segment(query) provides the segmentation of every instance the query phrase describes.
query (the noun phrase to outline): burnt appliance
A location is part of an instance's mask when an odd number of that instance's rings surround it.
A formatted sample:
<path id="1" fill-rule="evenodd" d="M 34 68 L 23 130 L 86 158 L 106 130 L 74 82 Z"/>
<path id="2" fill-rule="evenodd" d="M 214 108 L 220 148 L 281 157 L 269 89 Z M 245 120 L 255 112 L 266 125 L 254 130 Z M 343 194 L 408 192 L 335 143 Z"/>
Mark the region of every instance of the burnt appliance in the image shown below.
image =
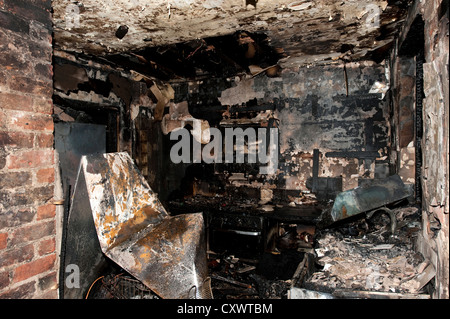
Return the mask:
<path id="1" fill-rule="evenodd" d="M 273 248 L 278 228 L 278 222 L 264 215 L 264 213 L 254 213 L 232 212 L 210 211 L 206 214 L 207 224 L 207 231 L 209 250 L 218 253 L 223 253 L 234 254 L 242 258 L 258 259 L 265 251 Z"/>

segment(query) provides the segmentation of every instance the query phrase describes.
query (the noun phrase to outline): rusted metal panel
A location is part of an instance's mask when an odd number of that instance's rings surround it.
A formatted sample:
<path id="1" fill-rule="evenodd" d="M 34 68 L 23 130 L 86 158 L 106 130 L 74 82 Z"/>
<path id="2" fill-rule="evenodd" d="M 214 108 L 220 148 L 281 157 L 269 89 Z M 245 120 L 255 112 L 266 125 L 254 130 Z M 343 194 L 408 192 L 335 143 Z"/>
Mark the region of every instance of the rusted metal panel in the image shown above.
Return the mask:
<path id="1" fill-rule="evenodd" d="M 334 222 L 360 213 L 369 212 L 373 210 L 406 198 L 412 195 L 412 189 L 407 187 L 403 182 L 398 175 L 394 175 L 387 178 L 375 181 L 366 186 L 355 188 L 341 193 L 337 195 L 331 211 L 331 216 Z"/>
<path id="2" fill-rule="evenodd" d="M 372 181 L 363 186 L 339 193 L 336 197 L 331 211 L 329 210 L 324 211 L 319 221 L 320 227 L 325 227 L 340 220 L 363 213 L 365 213 L 367 218 L 371 218 L 376 211 L 384 211 L 390 216 L 391 222 L 391 234 L 395 233 L 397 226 L 396 216 L 394 212 L 385 206 L 394 204 L 413 195 L 413 189 L 406 186 L 398 175 L 394 175 L 383 179 Z"/>
<path id="3" fill-rule="evenodd" d="M 190 291 L 194 290 L 198 292 L 195 297 L 202 298 L 203 284 L 207 278 L 206 251 L 204 241 L 204 228 L 203 217 L 201 213 L 170 216 L 137 168 L 128 153 L 109 153 L 85 156 L 81 159 L 83 172 L 86 178 L 86 182 L 91 209 L 101 248 L 104 254 L 142 282 L 161 297 L 173 299 L 180 298 L 188 298 Z"/>

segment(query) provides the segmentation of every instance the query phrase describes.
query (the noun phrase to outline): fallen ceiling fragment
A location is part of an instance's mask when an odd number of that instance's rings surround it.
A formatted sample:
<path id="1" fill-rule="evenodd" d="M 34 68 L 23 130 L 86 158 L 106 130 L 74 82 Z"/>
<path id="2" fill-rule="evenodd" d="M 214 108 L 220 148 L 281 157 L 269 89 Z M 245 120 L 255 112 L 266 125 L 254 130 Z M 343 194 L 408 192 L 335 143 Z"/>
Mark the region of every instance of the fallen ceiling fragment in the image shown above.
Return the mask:
<path id="1" fill-rule="evenodd" d="M 208 121 L 195 118 L 189 113 L 187 101 L 184 101 L 180 103 L 171 103 L 169 106 L 169 113 L 164 115 L 161 122 L 161 128 L 164 135 L 166 135 L 173 131 L 175 131 L 184 128 L 187 124 L 191 125 L 193 129 L 191 131 L 193 138 L 198 142 L 202 144 L 206 144 L 210 142 L 210 127 Z"/>

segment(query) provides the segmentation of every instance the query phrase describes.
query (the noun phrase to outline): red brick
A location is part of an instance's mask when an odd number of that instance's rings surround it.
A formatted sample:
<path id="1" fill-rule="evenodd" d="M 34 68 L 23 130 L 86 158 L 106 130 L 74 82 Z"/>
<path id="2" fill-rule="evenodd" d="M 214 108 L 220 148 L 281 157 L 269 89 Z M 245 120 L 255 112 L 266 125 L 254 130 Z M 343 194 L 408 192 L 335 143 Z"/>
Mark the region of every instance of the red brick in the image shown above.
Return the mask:
<path id="1" fill-rule="evenodd" d="M 33 2 L 28 0 L 4 0 L 6 10 L 24 18 L 28 20 L 36 20 L 42 23 L 47 26 L 51 26 L 51 20 L 50 8 L 46 8 L 41 5 L 36 7 Z"/>
<path id="2" fill-rule="evenodd" d="M 53 272 L 39 279 L 38 283 L 40 291 L 45 291 L 49 290 L 54 291 L 57 286 L 57 280 L 58 274 L 57 272 Z"/>
<path id="3" fill-rule="evenodd" d="M 53 146 L 54 139 L 53 134 L 36 134 L 36 147 L 43 148 L 52 148 Z"/>
<path id="4" fill-rule="evenodd" d="M 5 85 L 6 83 L 6 77 L 5 73 L 0 71 L 0 85 Z M 1 42 L 1 38 L 0 40 Z"/>
<path id="5" fill-rule="evenodd" d="M 7 127 L 7 114 L 6 116 L 5 112 L 0 112 L 0 129 L 3 129 Z"/>
<path id="6" fill-rule="evenodd" d="M 40 187 L 17 188 L 12 191 L 10 190 L 5 190 L 0 188 L 0 201 L 3 201 L 5 207 L 9 207 L 30 205 L 34 205 L 40 202 L 40 203 L 47 202 L 53 198 L 54 192 L 54 188 L 52 184 L 51 184 Z"/>
<path id="7" fill-rule="evenodd" d="M 46 64 L 39 63 L 35 65 L 35 68 L 36 78 L 43 81 L 52 81 L 53 73 L 52 66 L 50 63 Z"/>
<path id="8" fill-rule="evenodd" d="M 10 70 L 14 72 L 16 72 L 29 69 L 31 68 L 31 64 L 22 56 L 16 52 L 12 50 L 7 50 L 3 52 L 2 51 L 2 55 L 0 55 L 0 65 L 2 65 L 6 70 Z"/>
<path id="9" fill-rule="evenodd" d="M 28 299 L 32 298 L 34 293 L 35 293 L 35 282 L 33 281 L 34 282 L 29 282 L 22 285 L 18 287 L 11 289 L 9 289 L 2 293 L 0 293 L 0 299 L 17 299 L 21 298 L 24 299 Z"/>
<path id="10" fill-rule="evenodd" d="M 56 245 L 55 239 L 53 238 L 49 239 L 46 239 L 39 243 L 38 252 L 40 256 L 41 256 L 56 252 L 55 251 Z"/>
<path id="11" fill-rule="evenodd" d="M 24 246 L 20 247 L 16 247 L 12 249 L 5 250 L 1 252 L 0 253 L 0 268 L 9 266 L 23 262 L 30 261 L 34 256 L 34 248 L 33 244 L 31 244 Z"/>
<path id="12" fill-rule="evenodd" d="M 40 299 L 58 299 L 58 293 L 57 289 L 51 289 L 33 298 Z"/>
<path id="13" fill-rule="evenodd" d="M 37 98 L 33 99 L 33 107 L 34 111 L 38 113 L 49 114 L 53 114 L 53 103 L 51 99 L 41 98 Z"/>
<path id="14" fill-rule="evenodd" d="M 28 44 L 28 49 L 30 52 L 32 57 L 38 60 L 44 61 L 48 61 L 51 60 L 52 56 L 52 50 L 45 44 L 39 43 L 32 41 L 31 40 Z"/>
<path id="15" fill-rule="evenodd" d="M 5 271 L 4 272 L 0 272 L 0 290 L 8 286 L 9 286 L 9 272 Z"/>
<path id="16" fill-rule="evenodd" d="M 52 93 L 52 81 L 46 82 L 38 81 L 29 77 L 19 76 L 13 76 L 10 81 L 10 89 L 20 92 L 25 93 L 29 93 L 51 97 Z"/>
<path id="17" fill-rule="evenodd" d="M 13 232 L 11 241 L 9 245 L 11 246 L 17 245 L 21 243 L 32 242 L 51 235 L 55 235 L 55 223 L 52 219 L 52 221 L 29 225 L 24 227 L 19 228 Z"/>
<path id="18" fill-rule="evenodd" d="M 13 283 L 16 283 L 22 281 L 39 274 L 52 270 L 54 266 L 56 258 L 56 254 L 51 254 L 18 267 L 14 270 Z"/>
<path id="19" fill-rule="evenodd" d="M 31 180 L 31 174 L 28 172 L 9 172 L 5 173 L 0 173 L 0 188 L 14 188 L 29 184 Z"/>
<path id="20" fill-rule="evenodd" d="M 22 226 L 30 222 L 34 219 L 35 213 L 33 212 L 29 209 L 20 209 L 22 210 L 14 211 L 14 210 L 3 212 L 0 213 L 0 230 L 2 230 L 9 227 L 13 227 Z"/>
<path id="21" fill-rule="evenodd" d="M 55 205 L 51 204 L 48 204 L 38 207 L 37 212 L 37 220 L 41 220 L 49 218 L 52 218 L 56 216 L 56 209 Z"/>
<path id="22" fill-rule="evenodd" d="M 51 148 L 47 150 L 36 150 L 24 151 L 18 154 L 10 154 L 9 157 L 10 162 L 8 168 L 11 169 L 31 168 L 46 167 L 54 164 L 54 152 Z"/>
<path id="23" fill-rule="evenodd" d="M 0 92 L 0 106 L 5 109 L 23 110 L 27 111 L 31 111 L 33 103 L 32 102 L 32 98 L 27 96 L 10 93 Z"/>
<path id="24" fill-rule="evenodd" d="M 34 143 L 33 141 L 34 139 L 34 134 L 30 133 L 14 132 L 0 132 L 0 147 L 3 146 L 7 146 L 17 148 L 32 148 Z"/>
<path id="25" fill-rule="evenodd" d="M 42 169 L 37 172 L 36 174 L 38 183 L 53 183 L 54 181 L 54 168 L 52 167 L 50 168 Z"/>
<path id="26" fill-rule="evenodd" d="M 2 169 L 6 166 L 6 162 L 8 155 L 9 157 L 9 152 L 8 152 L 4 149 L 5 148 L 0 146 L 0 169 Z"/>
<path id="27" fill-rule="evenodd" d="M 27 112 L 16 112 L 10 115 L 7 124 L 9 128 L 14 129 L 21 128 L 19 129 L 31 130 L 48 131 L 53 132 L 54 126 L 52 117 L 47 115 L 31 113 Z"/>
<path id="28" fill-rule="evenodd" d="M 5 249 L 7 245 L 7 241 L 8 235 L 7 233 L 0 233 L 0 250 Z"/>
<path id="29" fill-rule="evenodd" d="M 28 35 L 30 30 L 29 26 L 29 22 L 24 19 L 21 18 L 10 12 L 8 12 L 0 11 L 0 19 L 2 28 L 6 29 L 26 35 Z"/>
<path id="30" fill-rule="evenodd" d="M 40 8 L 48 9 L 51 8 L 51 0 L 30 0 L 28 1 Z"/>

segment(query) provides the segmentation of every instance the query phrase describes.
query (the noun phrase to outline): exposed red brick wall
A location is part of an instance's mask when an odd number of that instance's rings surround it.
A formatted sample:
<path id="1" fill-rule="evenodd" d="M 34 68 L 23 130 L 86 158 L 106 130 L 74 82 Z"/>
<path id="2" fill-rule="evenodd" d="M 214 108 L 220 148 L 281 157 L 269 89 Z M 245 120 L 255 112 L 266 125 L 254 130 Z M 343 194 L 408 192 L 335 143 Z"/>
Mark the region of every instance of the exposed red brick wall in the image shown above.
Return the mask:
<path id="1" fill-rule="evenodd" d="M 52 203 L 54 191 L 54 165 L 53 132 L 52 75 L 51 0 L 0 0 L 0 197 L 0 298 L 57 298 L 57 268 L 55 207 Z"/>

